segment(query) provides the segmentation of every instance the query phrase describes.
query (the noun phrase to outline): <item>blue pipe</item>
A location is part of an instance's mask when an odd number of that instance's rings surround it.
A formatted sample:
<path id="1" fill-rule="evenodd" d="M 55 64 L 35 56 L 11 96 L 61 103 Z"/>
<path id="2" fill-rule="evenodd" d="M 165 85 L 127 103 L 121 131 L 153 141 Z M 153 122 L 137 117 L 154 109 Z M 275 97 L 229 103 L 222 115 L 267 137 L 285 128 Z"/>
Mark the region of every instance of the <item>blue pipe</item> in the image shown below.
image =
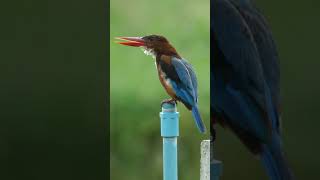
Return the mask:
<path id="1" fill-rule="evenodd" d="M 222 163 L 219 161 L 215 160 L 214 159 L 212 163 L 211 161 L 210 168 L 210 180 L 219 180 L 220 177 L 222 173 Z"/>
<path id="2" fill-rule="evenodd" d="M 212 140 L 210 143 L 210 180 L 219 180 L 219 179 L 222 174 L 223 166 L 222 162 L 214 159 L 214 150 L 213 152 L 214 143 Z"/>
<path id="3" fill-rule="evenodd" d="M 178 173 L 177 152 L 177 138 L 179 135 L 179 112 L 177 112 L 175 104 L 167 103 L 163 103 L 162 106 L 162 112 L 160 112 L 161 128 L 161 135 L 163 138 L 163 179 L 166 180 L 178 180 Z"/>

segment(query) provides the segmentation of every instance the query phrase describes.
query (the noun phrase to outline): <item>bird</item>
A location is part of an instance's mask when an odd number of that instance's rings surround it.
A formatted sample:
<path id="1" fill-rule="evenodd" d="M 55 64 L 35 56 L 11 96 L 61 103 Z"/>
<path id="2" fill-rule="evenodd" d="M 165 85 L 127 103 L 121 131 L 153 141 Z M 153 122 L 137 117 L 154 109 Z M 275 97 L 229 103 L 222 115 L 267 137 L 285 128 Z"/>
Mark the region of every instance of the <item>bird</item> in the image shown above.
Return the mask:
<path id="1" fill-rule="evenodd" d="M 281 129 L 280 72 L 279 57 L 275 42 L 269 26 L 265 18 L 261 12 L 251 0 L 213 0 L 211 3 L 211 15 L 210 32 L 211 52 L 212 58 L 210 62 L 210 93 L 211 129 L 214 129 L 216 124 L 231 130 L 253 154 L 258 156 L 261 160 L 263 166 L 270 180 L 289 180 L 294 179 L 293 173 L 289 166 L 288 161 L 284 153 L 284 149 L 282 144 Z"/>
<path id="2" fill-rule="evenodd" d="M 151 55 L 155 60 L 156 66 L 158 73 L 159 79 L 162 85 L 171 99 L 167 99 L 161 102 L 163 103 L 175 103 L 178 101 L 185 105 L 186 108 L 191 111 L 196 124 L 198 128 L 201 133 L 205 133 L 206 129 L 205 125 L 201 117 L 198 106 L 198 89 L 197 78 L 194 69 L 190 63 L 186 60 L 181 57 L 176 50 L 164 36 L 158 35 L 149 35 L 141 37 L 115 37 L 119 40 L 125 40 L 116 43 L 128 46 L 138 47 L 142 47 L 146 55 Z"/>

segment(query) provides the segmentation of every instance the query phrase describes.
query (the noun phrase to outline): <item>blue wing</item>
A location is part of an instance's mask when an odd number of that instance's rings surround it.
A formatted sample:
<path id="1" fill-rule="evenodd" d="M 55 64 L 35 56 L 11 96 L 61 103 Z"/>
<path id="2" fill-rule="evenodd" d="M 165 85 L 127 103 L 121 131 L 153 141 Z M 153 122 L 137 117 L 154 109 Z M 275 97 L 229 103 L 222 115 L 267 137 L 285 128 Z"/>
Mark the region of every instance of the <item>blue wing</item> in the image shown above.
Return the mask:
<path id="1" fill-rule="evenodd" d="M 176 95 L 191 106 L 195 106 L 194 105 L 197 101 L 197 92 L 196 87 L 197 89 L 197 85 L 196 80 L 194 83 L 193 80 L 195 79 L 195 75 L 193 71 L 191 72 L 189 71 L 187 66 L 184 64 L 188 63 L 186 61 L 184 62 L 180 59 L 173 57 L 172 56 L 171 63 L 177 73 L 180 80 L 180 83 L 176 82 L 172 82 L 173 85 L 172 85 L 176 93 Z M 193 78 L 191 77 L 194 76 Z"/>
<path id="2" fill-rule="evenodd" d="M 239 12 L 245 20 L 248 25 L 251 29 L 252 35 L 257 42 L 256 46 L 260 56 L 260 61 L 262 66 L 264 78 L 269 88 L 272 99 L 275 113 L 277 118 L 279 118 L 280 114 L 280 67 L 277 49 L 276 50 L 276 45 L 272 36 L 271 30 L 270 30 L 264 17 L 254 5 L 249 1 L 237 1 L 233 0 L 231 1 L 237 9 L 242 9 Z M 280 124 L 277 125 L 278 132 Z"/>
<path id="3" fill-rule="evenodd" d="M 193 87 L 196 99 L 196 103 L 198 100 L 198 88 L 197 79 L 193 68 L 192 65 L 185 60 L 183 59 L 181 59 L 181 61 L 186 67 L 188 71 L 191 78 L 191 80 Z"/>
<path id="4" fill-rule="evenodd" d="M 173 88 L 177 96 L 191 111 L 197 126 L 200 131 L 200 132 L 205 133 L 206 129 L 199 112 L 197 104 L 197 81 L 196 76 L 192 67 L 186 60 L 180 59 L 173 57 L 172 56 L 171 63 L 175 70 L 180 80 L 180 82 L 171 82 Z"/>
<path id="5" fill-rule="evenodd" d="M 269 135 L 271 131 L 271 125 L 277 124 L 277 118 L 274 117 L 273 106 L 271 100 L 271 94 L 263 73 L 263 69 L 260 60 L 260 56 L 250 28 L 236 7 L 226 0 L 215 0 L 213 11 L 213 23 L 214 37 L 224 57 L 213 58 L 213 67 L 217 69 L 212 76 L 215 81 L 213 83 L 215 94 L 213 98 L 214 108 L 218 111 L 223 111 L 233 125 L 256 135 L 260 140 L 267 141 Z M 225 62 L 218 62 L 223 58 Z M 223 13 L 223 19 L 219 18 Z M 223 66 L 223 68 L 217 67 L 218 66 Z M 224 88 L 219 90 L 219 87 Z"/>
<path id="6" fill-rule="evenodd" d="M 288 166 L 281 148 L 281 139 L 279 133 L 279 120 L 278 116 L 279 96 L 279 64 L 277 60 L 277 55 L 274 43 L 270 32 L 262 15 L 255 9 L 250 0 L 214 0 L 212 4 L 212 15 L 211 40 L 213 59 L 211 62 L 211 106 L 213 114 L 217 115 L 219 120 L 231 128 L 239 137 L 246 146 L 255 154 L 259 154 L 271 180 L 287 180 L 292 179 L 292 174 Z"/>

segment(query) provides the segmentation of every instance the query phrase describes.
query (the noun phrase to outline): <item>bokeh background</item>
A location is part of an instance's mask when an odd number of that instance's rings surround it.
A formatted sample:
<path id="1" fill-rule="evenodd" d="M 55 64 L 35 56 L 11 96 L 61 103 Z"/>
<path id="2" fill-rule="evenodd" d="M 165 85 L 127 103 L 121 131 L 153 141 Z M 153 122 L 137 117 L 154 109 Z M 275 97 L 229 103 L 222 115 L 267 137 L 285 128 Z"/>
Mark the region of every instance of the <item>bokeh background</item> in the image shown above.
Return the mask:
<path id="1" fill-rule="evenodd" d="M 320 57 L 319 53 L 320 31 L 320 22 L 319 24 L 320 13 L 319 9 L 320 5 L 319 1 L 308 0 L 302 1 L 255 0 L 256 4 L 266 17 L 273 33 L 279 52 L 281 68 L 281 84 L 282 106 L 282 126 L 284 146 L 288 158 L 297 179 L 320 179 L 319 164 L 320 141 L 318 140 L 319 134 L 320 118 L 319 114 L 320 108 L 319 104 L 320 100 L 320 81 L 319 77 Z M 267 180 L 261 165 L 244 147 L 238 139 L 228 131 L 218 128 L 218 138 L 215 151 L 216 151 L 215 157 L 223 161 L 224 170 L 223 175 L 223 180 L 243 179 L 248 180 Z"/>
<path id="2" fill-rule="evenodd" d="M 30 0 L 26 1 L 2 1 L 0 7 L 0 20 L 2 24 L 0 30 L 0 150 L 0 180 L 108 180 L 108 139 L 109 130 L 108 119 L 108 87 L 109 83 L 108 72 L 108 9 L 106 0 L 87 1 L 69 0 L 46 1 L 40 0 Z"/>
<path id="3" fill-rule="evenodd" d="M 110 153 L 111 179 L 136 180 L 162 179 L 162 139 L 160 135 L 160 125 L 159 114 L 161 101 L 169 97 L 160 84 L 152 57 L 144 54 L 140 48 L 127 47 L 114 43 L 113 38 L 117 36 L 141 36 L 153 34 L 158 34 L 166 36 L 181 55 L 187 59 L 194 67 L 198 77 L 199 89 L 199 106 L 203 119 L 209 129 L 209 90 L 209 71 L 210 43 L 209 20 L 210 11 L 209 0 L 195 2 L 190 0 L 163 0 L 159 1 L 139 0 L 130 1 L 122 0 L 111 0 L 110 37 L 110 98 L 110 138 L 111 146 Z M 190 113 L 183 105 L 179 103 L 178 108 L 181 114 L 180 123 L 179 154 L 179 179 L 199 179 L 200 143 L 202 139 L 208 139 L 209 135 L 202 135 L 198 132 Z"/>

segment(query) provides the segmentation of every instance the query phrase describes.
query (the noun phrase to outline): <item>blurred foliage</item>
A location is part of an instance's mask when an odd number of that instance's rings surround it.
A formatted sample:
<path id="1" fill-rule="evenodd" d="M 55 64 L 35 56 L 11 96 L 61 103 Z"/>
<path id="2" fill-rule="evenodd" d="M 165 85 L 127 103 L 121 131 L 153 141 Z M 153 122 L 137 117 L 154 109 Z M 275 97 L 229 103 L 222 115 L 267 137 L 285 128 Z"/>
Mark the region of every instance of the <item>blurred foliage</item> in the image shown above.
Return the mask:
<path id="1" fill-rule="evenodd" d="M 162 179 L 162 140 L 160 134 L 160 122 L 159 118 L 160 104 L 163 99 L 169 98 L 160 84 L 152 56 L 147 56 L 138 48 L 121 46 L 113 42 L 113 38 L 117 36 L 141 36 L 153 34 L 158 34 L 166 36 L 181 55 L 193 65 L 197 74 L 199 83 L 199 108 L 208 129 L 209 127 L 209 54 L 210 35 L 209 28 L 209 0 L 199 2 L 179 0 L 175 1 L 167 0 L 158 1 L 138 0 L 133 1 L 111 0 L 111 6 L 110 35 L 111 39 L 110 44 L 110 95 L 111 99 L 110 104 L 111 122 L 110 120 L 111 144 L 110 155 L 111 179 L 135 180 L 152 179 Z M 199 179 L 200 143 L 202 139 L 208 139 L 208 134 L 202 135 L 198 132 L 190 112 L 180 103 L 177 108 L 181 112 L 179 147 L 179 178 L 184 179 Z"/>

